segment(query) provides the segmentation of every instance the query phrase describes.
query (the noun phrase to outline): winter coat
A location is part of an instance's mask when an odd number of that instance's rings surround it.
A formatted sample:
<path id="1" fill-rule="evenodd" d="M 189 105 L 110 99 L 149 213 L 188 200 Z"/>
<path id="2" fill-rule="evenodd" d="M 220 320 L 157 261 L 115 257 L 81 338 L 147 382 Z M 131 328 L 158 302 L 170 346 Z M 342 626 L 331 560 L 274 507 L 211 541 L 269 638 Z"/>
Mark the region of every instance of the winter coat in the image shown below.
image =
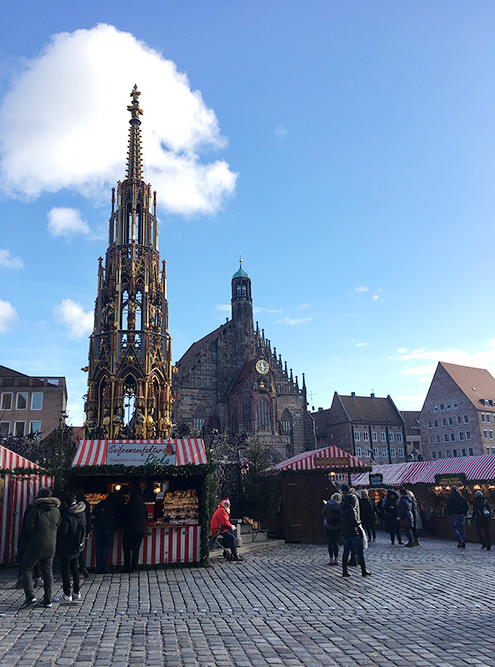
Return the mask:
<path id="1" fill-rule="evenodd" d="M 60 505 L 60 501 L 54 497 L 47 498 L 37 498 L 32 502 L 30 510 L 25 522 L 24 531 L 25 535 L 23 539 L 24 543 L 24 550 L 23 557 L 29 559 L 34 558 L 38 559 L 49 558 L 53 558 L 55 555 L 57 539 L 57 530 L 60 524 L 61 518 L 59 509 Z"/>
<path id="2" fill-rule="evenodd" d="M 414 525 L 413 506 L 412 499 L 407 495 L 401 495 L 398 506 L 398 515 L 401 520 L 405 523 L 408 528 L 412 527 Z"/>
<path id="3" fill-rule="evenodd" d="M 61 521 L 57 536 L 57 552 L 61 558 L 68 558 L 77 556 L 84 547 L 86 535 L 86 515 L 84 502 L 78 502 L 64 508 L 61 513 Z"/>
<path id="4" fill-rule="evenodd" d="M 450 516 L 455 515 L 463 515 L 467 514 L 469 508 L 468 504 L 466 500 L 457 490 L 453 490 L 448 498 L 446 508 L 447 512 Z"/>
<path id="5" fill-rule="evenodd" d="M 398 514 L 398 495 L 394 492 L 392 492 L 387 494 L 387 495 L 383 502 L 383 509 L 386 522 L 388 530 L 392 530 L 396 526 Z"/>
<path id="6" fill-rule="evenodd" d="M 232 530 L 233 526 L 230 520 L 229 514 L 223 505 L 220 503 L 218 507 L 215 511 L 212 517 L 210 524 L 210 535 L 214 537 L 218 532 L 224 532 L 228 530 Z"/>
<path id="7" fill-rule="evenodd" d="M 472 519 L 475 521 L 476 525 L 484 525 L 490 523 L 491 513 L 490 507 L 486 499 L 482 496 L 478 496 L 474 498 Z M 484 511 L 486 507 L 489 513 L 486 515 Z"/>
<path id="8" fill-rule="evenodd" d="M 106 498 L 99 502 L 93 509 L 93 526 L 95 530 L 107 530 L 116 531 L 118 527 L 118 518 L 120 514 L 121 504 L 120 500 L 113 494 L 109 494 Z"/>
<path id="9" fill-rule="evenodd" d="M 361 519 L 364 524 L 372 524 L 375 522 L 377 510 L 375 505 L 373 501 L 368 497 L 361 497 L 359 500 L 360 513 Z"/>
<path id="10" fill-rule="evenodd" d="M 363 530 L 361 526 L 358 501 L 354 494 L 349 493 L 344 496 L 342 503 L 339 506 L 340 510 L 341 528 L 342 537 L 363 537 Z"/>
<path id="11" fill-rule="evenodd" d="M 412 504 L 413 523 L 412 525 L 416 528 L 422 528 L 420 512 L 420 507 L 418 502 L 415 496 L 409 494 Z"/>
<path id="12" fill-rule="evenodd" d="M 324 526 L 326 530 L 340 531 L 340 504 L 330 500 L 324 505 L 322 512 L 324 519 Z"/>
<path id="13" fill-rule="evenodd" d="M 138 533 L 145 534 L 147 529 L 148 512 L 146 504 L 140 500 L 131 500 L 121 509 L 119 525 L 124 531 L 124 533 Z"/>

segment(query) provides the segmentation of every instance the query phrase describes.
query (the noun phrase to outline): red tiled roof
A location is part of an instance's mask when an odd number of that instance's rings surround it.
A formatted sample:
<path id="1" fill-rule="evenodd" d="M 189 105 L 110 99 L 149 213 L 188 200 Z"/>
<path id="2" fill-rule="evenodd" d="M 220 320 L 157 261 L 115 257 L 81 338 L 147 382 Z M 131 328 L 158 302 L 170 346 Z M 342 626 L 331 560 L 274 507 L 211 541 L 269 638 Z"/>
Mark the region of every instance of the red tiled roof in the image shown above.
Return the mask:
<path id="1" fill-rule="evenodd" d="M 386 424 L 393 423 L 397 425 L 403 425 L 402 417 L 395 407 L 390 397 L 382 398 L 367 396 L 348 396 L 338 395 L 352 423 L 357 423 L 361 422 L 375 424 L 381 423 Z"/>
<path id="2" fill-rule="evenodd" d="M 484 399 L 495 401 L 495 378 L 485 369 L 475 368 L 443 362 L 439 362 L 439 366 L 443 368 L 466 396 L 473 404 L 478 409 L 490 410 L 495 411 L 495 406 L 484 406 L 481 400 Z"/>

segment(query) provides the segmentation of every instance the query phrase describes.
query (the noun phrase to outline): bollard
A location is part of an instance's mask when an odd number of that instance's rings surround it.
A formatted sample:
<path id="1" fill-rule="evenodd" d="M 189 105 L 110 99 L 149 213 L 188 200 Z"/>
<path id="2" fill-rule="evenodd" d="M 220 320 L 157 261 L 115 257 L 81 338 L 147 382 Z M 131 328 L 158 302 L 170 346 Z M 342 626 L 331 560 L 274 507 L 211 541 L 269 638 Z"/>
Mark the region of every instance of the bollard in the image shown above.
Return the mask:
<path id="1" fill-rule="evenodd" d="M 242 536 L 241 532 L 242 520 L 238 519 L 233 521 L 234 524 L 235 522 L 236 528 L 236 548 L 238 548 L 242 546 Z"/>

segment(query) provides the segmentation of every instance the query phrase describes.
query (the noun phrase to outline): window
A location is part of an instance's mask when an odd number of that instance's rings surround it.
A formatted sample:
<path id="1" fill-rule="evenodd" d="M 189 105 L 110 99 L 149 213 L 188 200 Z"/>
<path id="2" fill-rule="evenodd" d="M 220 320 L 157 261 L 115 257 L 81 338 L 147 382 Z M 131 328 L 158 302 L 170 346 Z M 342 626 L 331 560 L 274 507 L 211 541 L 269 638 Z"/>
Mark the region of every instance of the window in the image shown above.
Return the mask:
<path id="1" fill-rule="evenodd" d="M 428 430 L 429 429 L 433 428 L 432 427 L 432 420 L 428 420 L 427 423 Z"/>
<path id="2" fill-rule="evenodd" d="M 389 442 L 394 442 L 394 433 L 390 431 L 388 435 L 389 437 Z"/>
<path id="3" fill-rule="evenodd" d="M 446 432 L 443 436 L 443 439 L 445 443 L 449 442 L 449 436 Z"/>
<path id="4" fill-rule="evenodd" d="M 402 442 L 403 440 L 402 435 L 403 434 L 399 432 L 398 434 L 397 432 L 397 442 Z"/>
<path id="5" fill-rule="evenodd" d="M 451 410 L 451 403 L 447 403 L 446 406 L 446 410 Z"/>
<path id="6" fill-rule="evenodd" d="M 16 409 L 19 410 L 26 410 L 27 408 L 28 394 L 24 392 L 20 393 L 17 393 L 17 398 Z"/>
<path id="7" fill-rule="evenodd" d="M 457 457 L 457 450 L 455 449 L 452 450 L 452 455 L 453 457 Z"/>
<path id="8" fill-rule="evenodd" d="M 205 423 L 205 418 L 203 417 L 194 417 L 193 420 L 193 426 L 194 428 L 197 432 L 202 434 Z"/>
<path id="9" fill-rule="evenodd" d="M 434 405 L 433 407 L 433 411 L 434 413 L 438 412 L 438 405 Z"/>
<path id="10" fill-rule="evenodd" d="M 461 415 L 457 415 L 456 420 L 457 424 L 460 425 L 462 424 L 462 417 Z"/>
<path id="11" fill-rule="evenodd" d="M 43 393 L 39 392 L 33 392 L 31 395 L 31 409 L 34 410 L 40 410 L 42 409 L 43 401 Z"/>
<path id="12" fill-rule="evenodd" d="M 486 439 L 488 439 L 488 430 L 484 429 L 483 432 L 483 437 Z"/>
<path id="13" fill-rule="evenodd" d="M 363 434 L 363 441 L 364 441 L 368 442 L 369 440 L 369 433 L 366 431 L 364 431 Z"/>
<path id="14" fill-rule="evenodd" d="M 453 423 L 453 419 L 454 418 L 450 417 L 448 419 L 448 425 L 451 426 L 452 426 L 454 422 Z"/>
<path id="15" fill-rule="evenodd" d="M 436 419 L 434 420 L 433 421 L 434 427 L 437 428 L 438 426 L 438 420 Z"/>
<path id="16" fill-rule="evenodd" d="M 10 422 L 0 422 L 0 438 L 6 438 L 9 436 L 10 428 Z"/>
<path id="17" fill-rule="evenodd" d="M 360 440 L 360 432 L 358 431 L 354 431 L 354 436 L 355 442 L 359 442 Z"/>
<path id="18" fill-rule="evenodd" d="M 465 434 L 466 440 L 471 440 L 471 433 L 470 431 L 466 431 Z"/>
<path id="19" fill-rule="evenodd" d="M 469 448 L 468 453 L 469 451 L 469 456 L 473 456 L 473 448 Z"/>
<path id="20" fill-rule="evenodd" d="M 440 407 L 440 411 L 444 411 L 445 410 L 445 406 L 444 404 L 440 404 L 439 409 Z"/>
<path id="21" fill-rule="evenodd" d="M 369 447 L 365 447 L 365 457 L 367 458 L 371 458 L 371 451 Z"/>
<path id="22" fill-rule="evenodd" d="M 356 455 L 359 459 L 362 455 L 362 451 L 361 447 L 357 447 L 355 448 L 356 454 Z"/>
<path id="23" fill-rule="evenodd" d="M 433 451 L 431 453 L 431 459 L 434 460 L 436 459 L 436 453 L 437 452 Z"/>
<path id="24" fill-rule="evenodd" d="M 404 448 L 400 447 L 399 449 L 398 447 L 398 452 L 399 458 L 404 458 Z"/>
<path id="25" fill-rule="evenodd" d="M 452 407 L 453 409 L 457 409 L 458 407 L 458 403 L 455 401 L 452 402 Z"/>
<path id="26" fill-rule="evenodd" d="M 486 417 L 485 413 L 481 413 L 481 421 L 484 422 L 486 421 Z"/>
<path id="27" fill-rule="evenodd" d="M 379 448 L 373 448 L 373 456 L 375 459 L 379 457 Z"/>
<path id="28" fill-rule="evenodd" d="M 483 402 L 485 406 L 489 406 L 489 400 L 487 399 L 483 399 Z"/>
<path id="29" fill-rule="evenodd" d="M 378 436 L 377 432 L 372 432 L 372 440 L 373 442 L 377 442 L 378 440 Z"/>
<path id="30" fill-rule="evenodd" d="M 16 438 L 21 438 L 24 436 L 25 432 L 25 422 L 15 422 L 14 434 Z"/>
<path id="31" fill-rule="evenodd" d="M 440 440 L 440 435 L 438 434 L 436 435 L 435 436 L 435 443 L 440 443 L 441 439 Z"/>
<path id="32" fill-rule="evenodd" d="M 4 410 L 11 410 L 12 408 L 12 400 L 13 394 L 11 393 L 2 393 L 1 398 L 1 405 L 0 409 L 3 411 Z"/>
<path id="33" fill-rule="evenodd" d="M 450 436 L 450 440 L 451 442 L 455 442 L 456 440 L 455 433 L 451 433 L 449 434 Z"/>
<path id="34" fill-rule="evenodd" d="M 441 423 L 442 427 L 446 427 L 447 425 L 447 420 L 446 418 L 442 418 Z"/>
<path id="35" fill-rule="evenodd" d="M 491 418 L 490 414 L 487 413 L 486 415 L 486 419 L 487 423 L 491 423 Z"/>
<path id="36" fill-rule="evenodd" d="M 382 447 L 381 451 L 382 453 L 382 457 L 386 458 L 388 454 L 387 449 L 386 447 Z"/>
<path id="37" fill-rule="evenodd" d="M 461 449 L 461 454 L 463 457 L 467 456 L 467 450 L 464 448 Z"/>
<path id="38" fill-rule="evenodd" d="M 464 432 L 460 432 L 459 431 L 458 436 L 459 441 L 464 441 L 465 437 Z"/>
<path id="39" fill-rule="evenodd" d="M 443 456 L 441 451 L 438 451 L 437 454 L 438 459 L 441 459 L 442 457 Z"/>
<path id="40" fill-rule="evenodd" d="M 467 415 L 463 415 L 463 420 L 464 424 L 465 424 L 469 423 L 469 416 Z"/>
<path id="41" fill-rule="evenodd" d="M 393 448 L 390 448 L 390 452 L 391 458 L 396 458 L 396 451 L 395 447 L 391 447 Z"/>
<path id="42" fill-rule="evenodd" d="M 429 444 L 434 444 L 434 440 L 435 440 L 433 435 L 430 435 L 429 438 Z"/>
<path id="43" fill-rule="evenodd" d="M 489 439 L 493 440 L 493 430 L 489 430 Z"/>
<path id="44" fill-rule="evenodd" d="M 381 432 L 380 434 L 380 438 L 381 442 L 386 442 L 386 434 L 385 432 Z"/>
<path id="45" fill-rule="evenodd" d="M 256 423 L 257 429 L 264 431 L 271 431 L 271 415 L 270 406 L 266 398 L 262 398 L 258 403 L 256 407 Z"/>
<path id="46" fill-rule="evenodd" d="M 446 450 L 446 458 L 452 458 L 451 454 L 451 450 Z"/>
<path id="47" fill-rule="evenodd" d="M 31 421 L 30 424 L 30 434 L 33 434 L 39 437 L 41 432 L 41 421 Z"/>

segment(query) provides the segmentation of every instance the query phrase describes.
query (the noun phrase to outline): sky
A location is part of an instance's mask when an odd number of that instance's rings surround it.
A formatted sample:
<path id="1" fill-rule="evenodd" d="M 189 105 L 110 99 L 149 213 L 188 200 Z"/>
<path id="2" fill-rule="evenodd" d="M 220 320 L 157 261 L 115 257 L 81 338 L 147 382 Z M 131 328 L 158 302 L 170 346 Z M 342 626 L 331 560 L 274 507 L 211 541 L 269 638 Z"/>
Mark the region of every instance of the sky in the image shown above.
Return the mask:
<path id="1" fill-rule="evenodd" d="M 304 0 L 219 0 L 40 2 L 21 0 L 4 7 L 0 36 L 0 364 L 29 375 L 67 377 L 70 423 L 82 425 L 89 343 L 97 285 L 98 258 L 106 253 L 112 188 L 125 177 L 130 93 L 135 82 L 141 92 L 144 176 L 157 192 L 160 256 L 167 261 L 169 322 L 174 362 L 192 345 L 230 317 L 231 278 L 241 259 L 251 279 L 256 321 L 299 379 L 305 374 L 310 409 L 330 406 L 333 393 L 391 395 L 400 410 L 420 410 L 438 361 L 486 368 L 495 375 L 495 310 L 492 303 L 495 191 L 495 5 L 492 1 L 422 0 Z"/>

